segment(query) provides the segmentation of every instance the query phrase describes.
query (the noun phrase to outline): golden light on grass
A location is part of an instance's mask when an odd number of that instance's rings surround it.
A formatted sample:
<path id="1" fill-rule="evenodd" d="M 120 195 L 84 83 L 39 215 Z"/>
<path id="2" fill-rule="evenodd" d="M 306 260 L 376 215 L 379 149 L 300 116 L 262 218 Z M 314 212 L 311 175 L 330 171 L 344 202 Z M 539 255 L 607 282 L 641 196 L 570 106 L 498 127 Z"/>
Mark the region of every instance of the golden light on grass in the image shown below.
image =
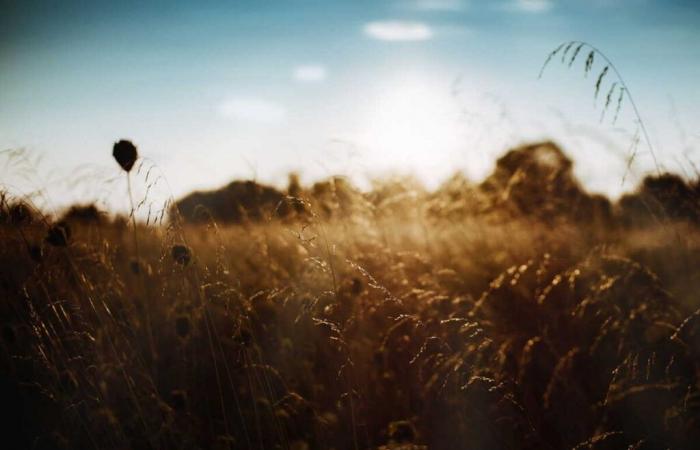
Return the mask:
<path id="1" fill-rule="evenodd" d="M 700 414 L 688 399 L 698 398 L 700 324 L 696 294 L 700 287 L 700 182 L 671 175 L 646 177 L 637 190 L 616 201 L 586 192 L 574 175 L 573 162 L 551 141 L 514 148 L 497 160 L 493 172 L 480 184 L 457 176 L 432 191 L 399 180 L 381 183 L 364 193 L 342 177 L 307 186 L 293 176 L 286 191 L 252 181 L 232 183 L 217 191 L 188 196 L 190 202 L 173 201 L 169 223 L 161 225 L 110 220 L 91 208 L 70 208 L 60 220 L 25 220 L 13 202 L 0 195 L 0 293 L 3 297 L 0 364 L 10 407 L 32 412 L 32 427 L 16 428 L 21 444 L 8 447 L 66 448 L 315 448 L 396 450 L 436 448 L 587 448 L 603 441 L 610 448 L 632 448 L 641 441 L 664 444 L 650 448 L 694 448 Z M 418 89 L 412 105 L 388 102 L 387 116 L 410 122 L 416 117 L 402 107 L 423 106 L 422 113 L 431 112 L 433 97 Z M 128 181 L 137 155 L 132 143 L 115 155 Z M 289 214 L 274 214 L 291 194 L 305 206 Z M 26 253 L 42 236 L 52 249 L 31 259 Z M 213 213 L 204 224 L 195 218 L 199 204 Z M 138 230 L 141 239 L 133 254 L 128 243 Z"/>

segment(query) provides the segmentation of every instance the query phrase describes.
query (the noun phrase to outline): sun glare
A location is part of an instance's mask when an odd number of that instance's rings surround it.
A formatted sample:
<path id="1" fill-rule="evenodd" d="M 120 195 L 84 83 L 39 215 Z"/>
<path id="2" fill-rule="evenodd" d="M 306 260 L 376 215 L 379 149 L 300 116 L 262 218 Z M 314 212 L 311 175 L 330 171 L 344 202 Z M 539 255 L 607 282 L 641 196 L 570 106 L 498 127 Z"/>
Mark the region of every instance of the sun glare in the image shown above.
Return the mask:
<path id="1" fill-rule="evenodd" d="M 438 175 L 436 171 L 444 171 L 454 153 L 458 151 L 463 140 L 464 123 L 460 118 L 459 104 L 450 94 L 449 86 L 443 86 L 423 80 L 412 80 L 388 86 L 368 105 L 367 120 L 363 137 L 365 147 L 370 150 L 369 158 L 373 163 L 372 167 L 384 169 L 391 168 L 412 171 L 429 181 Z"/>

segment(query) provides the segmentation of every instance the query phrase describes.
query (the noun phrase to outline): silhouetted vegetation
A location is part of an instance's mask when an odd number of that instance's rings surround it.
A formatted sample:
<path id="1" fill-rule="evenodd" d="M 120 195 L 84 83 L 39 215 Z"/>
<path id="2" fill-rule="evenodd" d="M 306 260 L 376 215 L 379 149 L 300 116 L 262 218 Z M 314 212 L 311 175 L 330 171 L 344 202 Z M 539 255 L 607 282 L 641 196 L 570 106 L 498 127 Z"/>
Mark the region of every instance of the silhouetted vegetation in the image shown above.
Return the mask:
<path id="1" fill-rule="evenodd" d="M 253 181 L 235 181 L 220 189 L 206 192 L 195 192 L 178 201 L 175 206 L 183 219 L 195 223 L 206 223 L 212 221 L 223 223 L 240 223 L 244 221 L 261 221 L 277 215 L 278 207 L 285 198 L 284 194 L 272 187 L 259 184 Z"/>
<path id="2" fill-rule="evenodd" d="M 497 161 L 494 172 L 480 184 L 457 174 L 432 193 L 410 179 L 378 180 L 370 192 L 359 191 L 347 179 L 336 177 L 305 187 L 292 175 L 286 192 L 251 181 L 235 181 L 217 191 L 193 193 L 174 203 L 170 223 L 160 227 L 109 219 L 93 205 L 72 207 L 55 222 L 21 201 L 3 195 L 0 210 L 0 313 L 1 317 L 0 386 L 7 448 L 26 448 L 449 449 L 523 449 L 570 448 L 693 449 L 700 440 L 700 344 L 698 184 L 670 174 L 648 176 L 637 190 L 616 202 L 586 192 L 574 177 L 572 161 L 552 142 L 513 148 Z M 117 143 L 114 156 L 128 175 L 134 164 L 135 147 Z"/>
<path id="3" fill-rule="evenodd" d="M 72 205 L 63 216 L 61 220 L 70 223 L 70 222 L 84 224 L 91 224 L 98 225 L 103 223 L 106 219 L 107 214 L 99 209 L 96 205 L 92 204 L 87 205 Z"/>
<path id="4" fill-rule="evenodd" d="M 700 195 L 697 182 L 692 185 L 687 183 L 677 175 L 667 173 L 656 176 L 647 176 L 638 190 L 633 194 L 625 195 L 620 201 L 622 220 L 629 226 L 651 226 L 662 218 L 677 221 L 684 221 L 698 225 L 700 219 L 698 199 Z"/>

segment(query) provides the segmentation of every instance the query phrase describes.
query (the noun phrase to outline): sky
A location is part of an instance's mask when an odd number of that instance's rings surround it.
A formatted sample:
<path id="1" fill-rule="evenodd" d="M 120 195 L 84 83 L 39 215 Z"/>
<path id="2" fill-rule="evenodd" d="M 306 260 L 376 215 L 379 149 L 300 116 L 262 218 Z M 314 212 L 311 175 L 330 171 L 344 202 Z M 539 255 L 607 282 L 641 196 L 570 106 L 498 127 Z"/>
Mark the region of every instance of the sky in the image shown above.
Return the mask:
<path id="1" fill-rule="evenodd" d="M 41 201 L 48 207 L 91 201 L 118 209 L 125 206 L 124 180 L 110 154 L 114 141 L 130 138 L 138 147 L 145 164 L 133 177 L 142 193 L 155 178 L 162 195 L 180 196 L 194 189 L 216 188 L 237 177 L 284 186 L 288 172 L 297 171 L 306 183 L 340 173 L 365 188 L 377 177 L 412 174 L 431 189 L 458 170 L 477 181 L 489 173 L 496 158 L 514 145 L 552 138 L 575 160 L 575 173 L 589 190 L 614 196 L 631 189 L 642 174 L 656 169 L 650 146 L 661 169 L 690 174 L 700 157 L 695 150 L 700 142 L 700 2 L 675 0 L 413 0 L 169 2 L 45 2 L 0 0 L 0 157 L 14 161 L 0 161 L 0 183 L 11 192 L 26 195 L 42 189 Z M 630 102 L 626 100 L 614 125 L 610 112 L 601 120 L 605 93 L 616 79 L 611 72 L 603 81 L 599 98 L 594 99 L 596 76 L 604 66 L 598 57 L 590 74 L 584 75 L 584 56 L 570 67 L 555 56 L 540 80 L 538 75 L 546 56 L 564 40 L 589 41 L 609 57 L 623 78 L 646 128 L 651 146 L 643 138 Z M 628 171 L 627 162 L 636 141 L 637 154 Z M 8 150 L 19 150 L 27 159 L 20 162 Z"/>

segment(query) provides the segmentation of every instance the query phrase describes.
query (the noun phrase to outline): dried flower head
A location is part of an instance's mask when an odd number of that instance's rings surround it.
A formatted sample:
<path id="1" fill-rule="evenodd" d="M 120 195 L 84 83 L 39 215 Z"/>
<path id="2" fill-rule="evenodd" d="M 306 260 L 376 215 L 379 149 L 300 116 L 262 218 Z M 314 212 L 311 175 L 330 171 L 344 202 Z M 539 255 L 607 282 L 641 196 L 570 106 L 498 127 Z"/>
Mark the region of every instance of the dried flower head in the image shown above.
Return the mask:
<path id="1" fill-rule="evenodd" d="M 113 156 L 124 171 L 129 172 L 133 168 L 134 164 L 138 157 L 138 153 L 136 148 L 133 143 L 127 140 L 120 140 L 113 145 Z"/>
<path id="2" fill-rule="evenodd" d="M 71 236 L 71 232 L 70 228 L 68 224 L 64 222 L 59 222 L 51 227 L 50 227 L 44 240 L 51 245 L 58 247 L 63 247 L 67 246 Z"/>
<path id="3" fill-rule="evenodd" d="M 172 247 L 171 251 L 171 255 L 174 261 L 179 264 L 184 266 L 188 265 L 191 259 L 191 250 L 186 246 L 181 244 L 177 244 Z"/>
<path id="4" fill-rule="evenodd" d="M 401 443 L 399 444 L 409 443 L 413 442 L 416 436 L 416 432 L 414 427 L 410 422 L 405 420 L 395 421 L 390 423 L 388 433 L 391 440 L 395 443 Z"/>

